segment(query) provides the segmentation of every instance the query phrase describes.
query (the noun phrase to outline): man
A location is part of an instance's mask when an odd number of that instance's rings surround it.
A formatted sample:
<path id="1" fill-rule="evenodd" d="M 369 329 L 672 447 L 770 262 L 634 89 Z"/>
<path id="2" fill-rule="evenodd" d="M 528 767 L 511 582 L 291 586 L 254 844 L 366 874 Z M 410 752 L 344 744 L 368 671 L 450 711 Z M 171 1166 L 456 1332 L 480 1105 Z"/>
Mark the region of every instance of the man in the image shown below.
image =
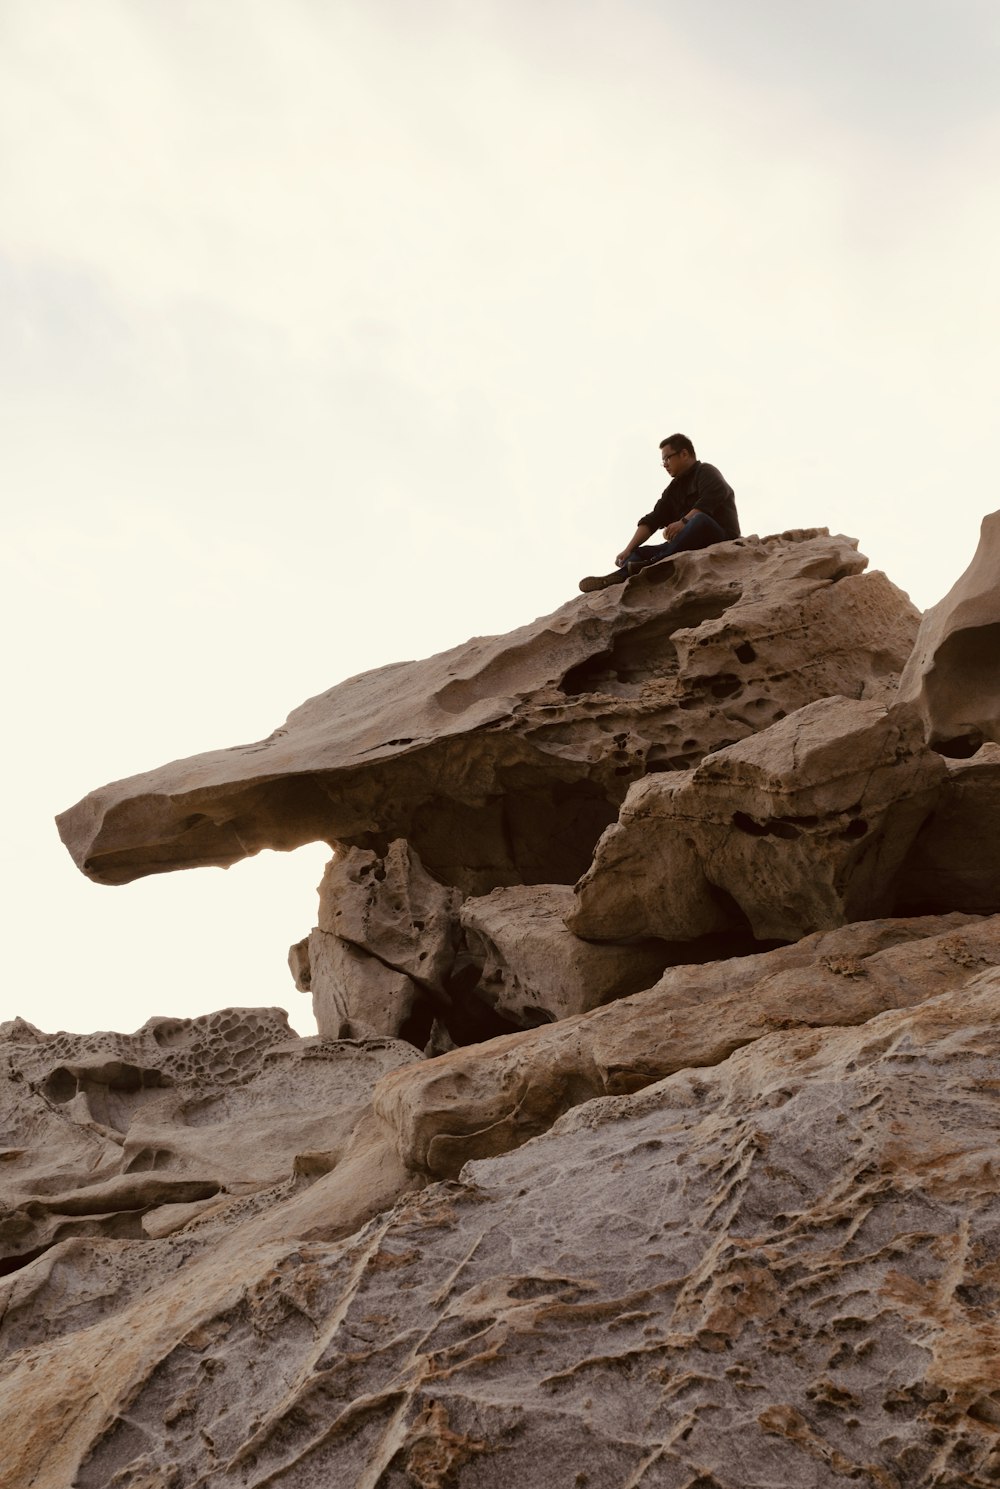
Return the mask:
<path id="1" fill-rule="evenodd" d="M 636 531 L 626 547 L 615 559 L 616 571 L 608 575 L 586 577 L 578 584 L 581 591 L 590 592 L 624 582 L 647 566 L 680 552 L 708 547 L 714 543 L 740 537 L 740 529 L 733 491 L 716 467 L 697 459 L 693 444 L 687 436 L 677 433 L 660 442 L 662 464 L 672 479 L 652 511 L 640 519 Z M 645 541 L 662 525 L 666 543 L 650 545 Z"/>

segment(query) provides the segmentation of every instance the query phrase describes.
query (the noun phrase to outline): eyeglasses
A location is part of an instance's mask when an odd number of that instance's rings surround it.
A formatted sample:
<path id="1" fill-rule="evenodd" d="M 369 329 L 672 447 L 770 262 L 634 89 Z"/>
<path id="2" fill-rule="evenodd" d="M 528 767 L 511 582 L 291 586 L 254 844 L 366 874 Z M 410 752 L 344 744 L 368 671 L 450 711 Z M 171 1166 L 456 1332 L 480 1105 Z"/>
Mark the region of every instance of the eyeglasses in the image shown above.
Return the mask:
<path id="1" fill-rule="evenodd" d="M 670 460 L 676 458 L 680 452 L 668 451 L 662 451 L 662 461 L 665 463 Z"/>

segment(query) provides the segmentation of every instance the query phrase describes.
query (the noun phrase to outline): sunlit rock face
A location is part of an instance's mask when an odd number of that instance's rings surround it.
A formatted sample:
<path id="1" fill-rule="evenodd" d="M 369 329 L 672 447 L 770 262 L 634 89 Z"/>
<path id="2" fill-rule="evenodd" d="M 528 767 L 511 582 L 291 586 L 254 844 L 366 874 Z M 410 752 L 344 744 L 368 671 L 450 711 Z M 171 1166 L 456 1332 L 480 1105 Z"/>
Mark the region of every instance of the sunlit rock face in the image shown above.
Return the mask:
<path id="1" fill-rule="evenodd" d="M 333 847 L 312 930 L 290 950 L 292 976 L 313 1000 L 321 1036 L 300 1041 L 275 1009 L 153 1020 L 135 1034 L 46 1035 L 19 1019 L 0 1028 L 0 1481 L 6 1489 L 319 1489 L 510 1489 L 838 1489 L 848 1480 L 888 1489 L 983 1489 L 1000 1481 L 996 1376 L 1000 1217 L 995 1145 L 1000 1036 L 1000 745 L 978 745 L 996 712 L 981 660 L 995 532 L 991 518 L 958 604 L 931 613 L 907 668 L 919 620 L 910 603 L 845 540 L 816 530 L 742 540 L 668 561 L 515 632 L 358 677 L 303 705 L 267 742 L 186 760 L 94 793 L 60 819 L 63 836 L 84 872 L 107 883 L 325 838 Z"/>

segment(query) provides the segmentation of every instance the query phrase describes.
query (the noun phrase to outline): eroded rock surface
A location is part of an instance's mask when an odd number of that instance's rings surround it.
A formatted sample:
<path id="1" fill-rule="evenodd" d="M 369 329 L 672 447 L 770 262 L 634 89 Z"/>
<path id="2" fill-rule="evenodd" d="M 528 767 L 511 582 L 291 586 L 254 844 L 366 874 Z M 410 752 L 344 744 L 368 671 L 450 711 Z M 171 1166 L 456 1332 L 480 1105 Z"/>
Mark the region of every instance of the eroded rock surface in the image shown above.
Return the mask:
<path id="1" fill-rule="evenodd" d="M 398 664 L 358 676 L 301 705 L 266 741 L 193 757 L 97 790 L 59 818 L 60 833 L 82 871 L 102 883 L 122 883 L 141 875 L 206 864 L 228 865 L 264 847 L 288 849 L 314 839 L 385 852 L 392 839 L 406 839 L 434 878 L 474 895 L 512 883 L 573 883 L 588 866 L 594 843 L 617 812 L 629 784 L 651 771 L 690 768 L 708 752 L 745 738 L 813 700 L 834 694 L 883 700 L 892 693 L 915 638 L 919 617 L 909 600 L 880 573 L 866 574 L 854 541 L 816 529 L 765 538 L 747 538 L 674 559 L 623 587 L 572 600 L 557 611 L 503 637 L 479 638 L 425 661 Z"/>
<path id="2" fill-rule="evenodd" d="M 420 1056 L 410 1045 L 387 1040 L 351 1045 L 296 1038 L 279 1009 L 233 1009 L 195 1019 L 152 1019 L 134 1034 L 47 1035 L 19 1018 L 0 1029 L 0 1165 L 0 1260 L 9 1272 L 50 1247 L 82 1238 L 142 1239 L 182 1228 L 196 1213 L 221 1212 L 241 1196 L 253 1195 L 292 1178 L 297 1161 L 333 1168 L 381 1075 Z"/>
<path id="3" fill-rule="evenodd" d="M 1000 973 L 967 966 L 962 984 L 913 1008 L 888 1010 L 860 1027 L 776 1031 L 711 1068 L 683 1070 L 638 1094 L 586 1103 L 516 1153 L 470 1165 L 459 1180 L 406 1196 L 348 1236 L 323 1232 L 318 1184 L 288 1201 L 282 1225 L 254 1223 L 188 1260 L 183 1270 L 106 1321 L 12 1356 L 0 1381 L 7 1482 L 103 1489 L 108 1485 L 378 1485 L 382 1489 L 506 1489 L 512 1482 L 567 1489 L 644 1485 L 839 1489 L 846 1480 L 894 1489 L 993 1485 L 1000 1470 L 995 1419 L 998 1198 L 992 1135 L 1000 1080 Z"/>
<path id="4" fill-rule="evenodd" d="M 632 787 L 619 819 L 599 842 L 592 867 L 577 886 L 578 904 L 567 923 L 580 936 L 623 938 L 650 934 L 680 941 L 748 925 L 756 939 L 786 940 L 892 910 L 898 872 L 939 793 L 946 774 L 942 759 L 926 747 L 915 722 L 876 703 L 842 698 L 821 699 L 761 733 L 707 758 L 692 771 L 648 778 Z"/>
<path id="5" fill-rule="evenodd" d="M 657 980 L 672 955 L 672 949 L 655 941 L 626 945 L 586 943 L 569 931 L 565 920 L 576 904 L 570 886 L 516 886 L 495 890 L 488 896 L 466 900 L 460 918 L 469 946 L 482 960 L 483 972 L 477 992 L 519 1025 L 528 1026 L 565 1018 L 647 987 Z"/>
<path id="6" fill-rule="evenodd" d="M 914 607 L 845 540 L 814 530 L 742 540 L 671 560 L 510 634 L 358 677 L 305 704 L 267 741 L 178 763 L 94 793 L 61 819 L 61 832 L 83 871 L 106 883 L 324 838 L 333 846 L 315 928 L 289 955 L 298 984 L 313 995 L 322 1038 L 298 1041 L 275 1010 L 232 1010 L 200 1020 L 153 1020 L 135 1035 L 45 1035 L 19 1019 L 0 1031 L 0 1481 L 6 1489 L 318 1489 L 333 1484 L 369 1489 L 834 1489 L 851 1480 L 881 1489 L 984 1489 L 1000 1481 L 996 1376 L 1000 1217 L 994 1138 L 1000 1082 L 1000 748 L 977 746 L 998 711 L 983 673 L 993 629 L 991 518 L 975 565 L 924 631 L 900 697 L 895 688 L 917 628 Z"/>
<path id="7" fill-rule="evenodd" d="M 1000 511 L 984 517 L 978 547 L 971 564 L 940 603 L 925 614 L 914 649 L 900 684 L 899 704 L 916 707 L 929 739 L 947 753 L 962 756 L 970 754 L 983 740 L 1000 741 L 1000 674 L 996 662 L 1000 649 Z"/>
<path id="8" fill-rule="evenodd" d="M 398 1152 L 409 1168 L 441 1177 L 452 1177 L 471 1159 L 503 1153 L 545 1130 L 567 1108 L 592 1098 L 635 1091 L 679 1069 L 714 1065 L 740 1047 L 780 1029 L 861 1023 L 892 1007 L 907 1006 L 960 986 L 984 969 L 1000 965 L 1000 919 L 955 915 L 907 920 L 868 921 L 810 937 L 764 954 L 702 965 L 671 967 L 652 988 L 581 1016 L 450 1053 L 384 1077 L 376 1091 L 375 1108 L 395 1136 Z"/>

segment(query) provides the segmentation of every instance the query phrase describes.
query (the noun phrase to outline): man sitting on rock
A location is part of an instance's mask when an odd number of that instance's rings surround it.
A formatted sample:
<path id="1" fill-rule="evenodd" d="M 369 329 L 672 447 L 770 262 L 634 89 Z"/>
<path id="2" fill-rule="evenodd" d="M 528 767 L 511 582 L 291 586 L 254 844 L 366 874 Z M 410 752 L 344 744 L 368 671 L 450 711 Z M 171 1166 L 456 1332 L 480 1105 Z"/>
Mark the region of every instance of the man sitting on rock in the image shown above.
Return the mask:
<path id="1" fill-rule="evenodd" d="M 590 592 L 623 582 L 648 566 L 681 552 L 704 548 L 718 542 L 740 537 L 740 529 L 733 491 L 716 467 L 697 459 L 693 444 L 687 436 L 677 432 L 660 442 L 663 465 L 672 479 L 652 511 L 641 519 L 628 545 L 615 559 L 616 571 L 607 575 L 586 577 L 578 584 L 581 591 Z M 648 545 L 645 540 L 661 525 L 667 543 Z"/>

